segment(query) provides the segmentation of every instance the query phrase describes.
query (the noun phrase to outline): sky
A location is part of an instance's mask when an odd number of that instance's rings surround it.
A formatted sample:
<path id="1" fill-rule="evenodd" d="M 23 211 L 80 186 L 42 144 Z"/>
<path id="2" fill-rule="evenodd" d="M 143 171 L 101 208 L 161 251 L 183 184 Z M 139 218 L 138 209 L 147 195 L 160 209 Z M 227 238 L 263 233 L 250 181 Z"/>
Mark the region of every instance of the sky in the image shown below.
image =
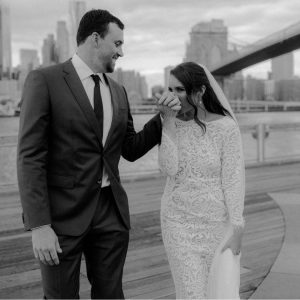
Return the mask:
<path id="1" fill-rule="evenodd" d="M 163 84 L 163 68 L 169 65 L 175 65 L 182 62 L 191 29 L 197 23 L 210 21 L 214 19 L 224 19 L 224 25 L 228 27 L 228 41 L 244 45 L 250 44 L 269 35 L 300 21 L 300 0 L 154 0 L 86 0 L 87 9 L 97 8 L 106 9 L 121 19 L 125 25 L 124 36 L 125 43 L 123 49 L 125 55 L 117 61 L 117 66 L 125 70 L 135 70 L 146 76 L 149 85 Z M 20 48 L 36 49 L 41 50 L 43 39 L 50 33 L 55 34 L 57 21 L 62 20 L 68 21 L 68 8 L 69 0 L 7 0 L 10 6 L 13 60 L 13 65 L 17 65 L 19 61 L 19 52 Z M 243 71 L 244 75 L 250 74 L 255 77 L 266 78 L 267 73 L 270 69 L 270 61 L 258 64 Z M 300 51 L 294 51 L 295 69 L 295 74 L 300 76 Z"/>

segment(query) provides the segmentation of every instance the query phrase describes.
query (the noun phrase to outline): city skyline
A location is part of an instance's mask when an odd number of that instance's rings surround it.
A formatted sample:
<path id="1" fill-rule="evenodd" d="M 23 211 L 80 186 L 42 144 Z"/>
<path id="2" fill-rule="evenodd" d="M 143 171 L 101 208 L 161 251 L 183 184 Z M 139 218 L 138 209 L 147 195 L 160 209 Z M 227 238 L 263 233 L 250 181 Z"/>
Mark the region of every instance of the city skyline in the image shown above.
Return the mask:
<path id="1" fill-rule="evenodd" d="M 256 0 L 249 3 L 238 0 L 224 1 L 226 0 L 202 1 L 191 0 L 187 1 L 153 1 L 149 3 L 143 0 L 121 0 L 100 1 L 86 0 L 87 9 L 96 8 L 108 9 L 125 23 L 125 43 L 124 48 L 125 56 L 117 62 L 117 67 L 127 70 L 133 69 L 146 76 L 150 85 L 163 82 L 164 67 L 180 63 L 184 58 L 186 45 L 189 40 L 189 34 L 193 26 L 200 22 L 218 18 L 222 19 L 228 28 L 230 42 L 246 43 L 250 44 L 270 34 L 286 27 L 300 20 L 297 12 L 300 7 L 300 2 L 292 0 L 288 2 L 282 0 L 261 2 Z M 13 56 L 13 65 L 18 64 L 19 48 L 32 48 L 41 51 L 42 41 L 48 34 L 55 34 L 57 21 L 68 20 L 68 7 L 69 1 L 55 0 L 50 3 L 43 0 L 10 0 Z M 245 75 L 250 74 L 262 78 L 267 76 L 267 72 L 271 67 L 270 61 L 249 68 L 244 71 Z M 295 51 L 295 75 L 300 75 L 300 68 L 299 51 Z M 36 3 L 43 2 L 44 11 L 35 11 Z M 29 22 L 24 23 L 24 16 Z"/>
<path id="2" fill-rule="evenodd" d="M 12 62 L 11 55 L 12 57 L 11 44 L 11 39 L 10 16 L 10 9 L 9 5 L 2 0 L 0 0 L 0 79 L 2 76 L 6 76 L 11 73 L 12 66 Z"/>

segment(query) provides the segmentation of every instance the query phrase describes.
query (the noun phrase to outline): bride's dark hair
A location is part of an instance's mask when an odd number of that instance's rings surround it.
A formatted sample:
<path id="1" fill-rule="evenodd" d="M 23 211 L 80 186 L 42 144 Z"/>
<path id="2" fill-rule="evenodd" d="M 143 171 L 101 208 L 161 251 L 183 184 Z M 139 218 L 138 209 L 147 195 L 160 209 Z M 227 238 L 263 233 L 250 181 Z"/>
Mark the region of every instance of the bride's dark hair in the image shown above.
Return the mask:
<path id="1" fill-rule="evenodd" d="M 185 62 L 178 65 L 173 69 L 170 72 L 176 79 L 182 83 L 184 87 L 187 94 L 187 100 L 194 109 L 194 119 L 197 124 L 201 126 L 205 133 L 206 128 L 205 124 L 199 120 L 197 116 L 198 108 L 192 101 L 192 95 L 198 93 L 196 92 L 201 91 L 203 86 L 206 88 L 203 96 L 202 97 L 202 102 L 206 110 L 209 112 L 225 116 L 227 115 L 232 117 L 228 110 L 224 108 L 215 94 L 211 86 L 204 70 L 201 66 L 193 62 Z"/>

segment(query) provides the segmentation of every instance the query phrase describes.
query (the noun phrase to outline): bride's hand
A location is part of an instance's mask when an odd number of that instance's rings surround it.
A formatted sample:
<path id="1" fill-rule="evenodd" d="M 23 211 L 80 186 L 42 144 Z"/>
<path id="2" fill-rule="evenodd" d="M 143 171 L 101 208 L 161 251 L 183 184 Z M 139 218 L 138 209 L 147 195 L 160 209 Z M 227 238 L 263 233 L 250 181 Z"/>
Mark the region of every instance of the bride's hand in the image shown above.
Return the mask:
<path id="1" fill-rule="evenodd" d="M 239 255 L 241 251 L 242 242 L 242 238 L 243 234 L 242 232 L 235 232 L 237 233 L 233 233 L 233 234 L 225 244 L 221 251 L 222 252 L 229 248 L 231 249 L 233 254 L 235 255 Z"/>

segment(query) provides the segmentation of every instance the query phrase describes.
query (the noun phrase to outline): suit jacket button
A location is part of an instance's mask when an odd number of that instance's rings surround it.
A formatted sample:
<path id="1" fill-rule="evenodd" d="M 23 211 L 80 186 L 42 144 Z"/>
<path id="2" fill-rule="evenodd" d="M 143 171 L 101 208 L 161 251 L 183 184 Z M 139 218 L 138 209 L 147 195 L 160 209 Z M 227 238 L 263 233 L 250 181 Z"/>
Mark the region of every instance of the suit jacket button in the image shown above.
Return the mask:
<path id="1" fill-rule="evenodd" d="M 97 184 L 101 185 L 102 184 L 102 180 L 100 178 L 97 182 Z"/>

